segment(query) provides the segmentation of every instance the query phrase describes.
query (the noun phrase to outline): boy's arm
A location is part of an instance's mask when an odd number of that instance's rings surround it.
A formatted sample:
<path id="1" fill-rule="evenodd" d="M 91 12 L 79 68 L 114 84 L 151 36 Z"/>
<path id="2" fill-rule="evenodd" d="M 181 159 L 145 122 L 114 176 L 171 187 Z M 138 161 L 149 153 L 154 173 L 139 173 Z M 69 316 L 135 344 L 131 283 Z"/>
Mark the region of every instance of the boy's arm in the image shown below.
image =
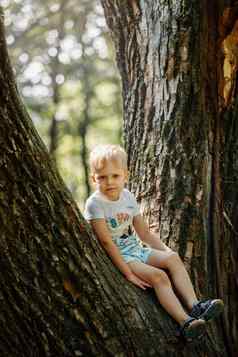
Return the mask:
<path id="1" fill-rule="evenodd" d="M 124 260 L 121 255 L 119 250 L 115 243 L 113 242 L 109 231 L 106 224 L 105 219 L 94 219 L 96 220 L 91 220 L 89 221 L 95 233 L 101 244 L 111 258 L 116 267 L 117 267 L 126 278 L 126 279 L 130 281 L 136 285 L 144 289 L 147 287 L 150 287 L 150 285 L 136 276 L 131 270 L 129 266 Z"/>
<path id="2" fill-rule="evenodd" d="M 160 250 L 167 251 L 171 251 L 171 250 L 167 245 L 163 243 L 157 235 L 151 232 L 150 231 L 148 226 L 141 215 L 138 215 L 133 217 L 133 225 L 134 227 L 136 232 L 141 240 L 148 244 L 153 248 Z"/>

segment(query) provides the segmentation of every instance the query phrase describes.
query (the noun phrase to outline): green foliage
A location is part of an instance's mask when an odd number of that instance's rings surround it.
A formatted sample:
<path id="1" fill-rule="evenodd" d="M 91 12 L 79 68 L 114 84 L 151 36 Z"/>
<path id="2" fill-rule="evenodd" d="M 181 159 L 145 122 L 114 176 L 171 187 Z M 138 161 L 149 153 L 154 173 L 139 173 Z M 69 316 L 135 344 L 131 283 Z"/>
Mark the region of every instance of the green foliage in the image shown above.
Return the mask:
<path id="1" fill-rule="evenodd" d="M 5 11 L 5 21 L 10 57 L 16 72 L 19 90 L 37 129 L 49 149 L 53 139 L 56 144 L 56 151 L 53 153 L 60 171 L 66 183 L 81 207 L 86 196 L 84 170 L 82 165 L 83 138 L 86 138 L 87 150 L 97 143 L 108 142 L 120 143 L 121 118 L 122 114 L 121 103 L 121 92 L 118 75 L 114 62 L 114 53 L 106 28 L 102 9 L 98 1 L 81 0 L 79 5 L 78 0 L 3 0 L 2 5 Z M 51 130 L 53 119 L 56 123 L 57 130 L 53 135 Z"/>

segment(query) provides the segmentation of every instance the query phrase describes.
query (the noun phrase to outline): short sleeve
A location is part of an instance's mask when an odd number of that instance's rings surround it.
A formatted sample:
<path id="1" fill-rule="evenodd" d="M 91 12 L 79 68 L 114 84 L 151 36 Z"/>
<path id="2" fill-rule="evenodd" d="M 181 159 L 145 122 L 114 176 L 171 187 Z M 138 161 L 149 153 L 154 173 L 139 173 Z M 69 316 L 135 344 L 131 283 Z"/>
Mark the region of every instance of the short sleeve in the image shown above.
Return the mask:
<path id="1" fill-rule="evenodd" d="M 89 198 L 86 202 L 84 213 L 84 216 L 86 220 L 100 219 L 105 217 L 103 208 L 97 200 Z"/>
<path id="2" fill-rule="evenodd" d="M 130 191 L 128 191 L 129 193 L 130 204 L 133 206 L 133 213 L 132 211 L 133 216 L 136 216 L 140 214 L 140 209 L 135 197 Z"/>

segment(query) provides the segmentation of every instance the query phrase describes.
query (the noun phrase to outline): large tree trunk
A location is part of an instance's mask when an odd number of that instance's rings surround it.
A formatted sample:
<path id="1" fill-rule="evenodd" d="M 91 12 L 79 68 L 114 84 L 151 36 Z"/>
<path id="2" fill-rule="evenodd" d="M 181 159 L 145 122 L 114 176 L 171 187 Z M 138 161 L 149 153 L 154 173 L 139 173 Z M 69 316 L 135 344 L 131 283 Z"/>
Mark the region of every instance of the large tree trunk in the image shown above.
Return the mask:
<path id="1" fill-rule="evenodd" d="M 138 199 L 152 229 L 159 232 L 161 238 L 180 253 L 190 271 L 199 296 L 218 296 L 225 300 L 225 312 L 215 326 L 213 322 L 213 339 L 222 341 L 229 356 L 237 356 L 238 335 L 237 308 L 237 245 L 238 229 L 237 210 L 238 192 L 237 177 L 238 163 L 237 88 L 238 46 L 238 6 L 236 1 L 193 1 L 189 0 L 163 1 L 120 1 L 102 0 L 108 25 L 111 30 L 116 50 L 117 61 L 123 84 L 124 114 L 124 127 L 125 141 L 128 153 L 131 179 L 130 184 Z"/>
<path id="2" fill-rule="evenodd" d="M 189 346 L 174 338 L 176 325 L 160 307 L 152 293 L 143 291 L 127 283 L 111 262 L 99 245 L 77 208 L 59 176 L 20 99 L 16 88 L 6 49 L 3 27 L 3 17 L 0 13 L 0 150 L 0 225 L 1 229 L 0 244 L 0 261 L 1 283 L 0 298 L 1 305 L 0 322 L 0 355 L 4 357 L 72 356 L 146 356 L 191 357 L 195 355 L 203 357 L 227 356 L 223 343 L 215 344 L 210 338 L 211 334 L 197 346 Z"/>

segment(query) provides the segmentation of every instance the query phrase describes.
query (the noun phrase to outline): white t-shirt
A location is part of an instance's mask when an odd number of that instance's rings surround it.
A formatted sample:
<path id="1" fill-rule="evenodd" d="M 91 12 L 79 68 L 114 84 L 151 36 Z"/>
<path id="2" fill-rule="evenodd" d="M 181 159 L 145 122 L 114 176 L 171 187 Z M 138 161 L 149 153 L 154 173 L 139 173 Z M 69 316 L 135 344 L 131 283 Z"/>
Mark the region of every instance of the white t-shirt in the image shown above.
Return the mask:
<path id="1" fill-rule="evenodd" d="M 120 195 L 120 198 L 116 201 L 112 201 L 108 199 L 99 191 L 96 191 L 87 199 L 84 214 L 86 220 L 100 219 L 101 218 L 105 219 L 109 230 L 113 239 L 119 238 L 124 234 L 129 234 L 128 230 L 132 223 L 133 217 L 140 214 L 140 211 L 138 205 L 134 196 L 131 192 L 124 188 Z"/>

